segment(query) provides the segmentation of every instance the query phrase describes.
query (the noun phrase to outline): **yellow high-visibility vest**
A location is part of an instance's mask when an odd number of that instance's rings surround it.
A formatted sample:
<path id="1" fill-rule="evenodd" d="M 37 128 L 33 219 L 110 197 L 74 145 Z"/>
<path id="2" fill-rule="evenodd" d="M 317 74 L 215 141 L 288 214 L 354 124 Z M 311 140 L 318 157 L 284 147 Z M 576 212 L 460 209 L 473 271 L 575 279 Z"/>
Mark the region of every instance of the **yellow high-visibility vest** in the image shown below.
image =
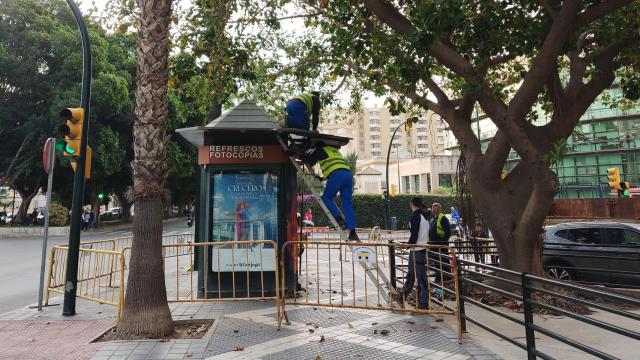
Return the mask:
<path id="1" fill-rule="evenodd" d="M 339 169 L 345 169 L 350 171 L 351 169 L 344 159 L 341 153 L 336 149 L 330 146 L 326 146 L 322 148 L 328 156 L 326 159 L 319 161 L 319 163 L 323 176 L 325 179 L 333 172 Z"/>

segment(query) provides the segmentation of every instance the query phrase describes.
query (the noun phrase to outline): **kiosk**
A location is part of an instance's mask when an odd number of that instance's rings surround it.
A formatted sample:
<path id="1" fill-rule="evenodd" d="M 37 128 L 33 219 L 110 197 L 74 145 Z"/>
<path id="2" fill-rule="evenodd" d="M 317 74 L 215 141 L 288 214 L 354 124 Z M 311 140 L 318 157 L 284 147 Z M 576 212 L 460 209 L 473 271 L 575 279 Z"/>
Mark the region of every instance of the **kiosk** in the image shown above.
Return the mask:
<path id="1" fill-rule="evenodd" d="M 274 240 L 279 248 L 287 241 L 296 239 L 297 184 L 295 169 L 275 136 L 280 127 L 276 119 L 250 101 L 244 101 L 205 126 L 180 129 L 176 130 L 178 134 L 198 149 L 198 163 L 200 167 L 199 203 L 196 209 L 197 225 L 195 242 L 222 242 L 264 240 Z M 246 297 L 274 296 L 276 288 L 276 252 L 280 250 L 266 245 L 256 247 L 250 251 L 233 246 L 210 246 L 197 248 L 198 298 L 230 298 L 241 294 Z M 239 276 L 232 271 L 241 272 L 244 276 Z"/>
<path id="2" fill-rule="evenodd" d="M 276 288 L 276 253 L 280 258 L 283 243 L 297 239 L 297 181 L 296 170 L 281 144 L 280 139 L 288 143 L 309 144 L 319 141 L 339 147 L 349 142 L 348 138 L 320 134 L 302 130 L 283 129 L 275 118 L 251 101 L 245 100 L 205 126 L 177 129 L 177 133 L 197 149 L 200 178 L 199 194 L 196 209 L 196 242 L 229 242 L 228 246 L 209 246 L 197 248 L 198 298 L 233 298 L 240 294 L 244 297 L 255 297 L 274 296 Z M 296 253 L 286 253 L 284 257 L 284 268 L 279 269 L 291 283 L 283 284 L 289 290 L 296 286 Z M 271 248 L 266 244 L 254 247 L 248 252 L 246 247 L 240 249 L 241 256 L 236 256 L 239 246 L 233 246 L 233 241 L 252 241 L 271 240 L 277 244 L 277 248 Z"/>

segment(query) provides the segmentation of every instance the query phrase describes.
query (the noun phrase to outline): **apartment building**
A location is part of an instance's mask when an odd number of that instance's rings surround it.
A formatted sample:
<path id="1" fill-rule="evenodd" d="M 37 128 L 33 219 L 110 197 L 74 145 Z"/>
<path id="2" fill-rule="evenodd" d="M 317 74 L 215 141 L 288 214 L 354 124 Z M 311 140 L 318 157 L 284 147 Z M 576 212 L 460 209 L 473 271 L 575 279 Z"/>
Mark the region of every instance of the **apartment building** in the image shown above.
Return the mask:
<path id="1" fill-rule="evenodd" d="M 407 133 L 402 125 L 408 118 L 408 114 L 392 115 L 386 107 L 364 108 L 358 112 L 331 108 L 323 110 L 320 131 L 331 134 L 349 137 L 353 139 L 350 145 L 344 148 L 344 152 L 356 151 L 360 160 L 368 159 L 387 158 L 390 141 L 391 145 L 390 157 L 397 159 L 422 158 L 433 155 L 445 154 L 453 136 L 447 128 L 446 123 L 435 113 L 429 112 L 422 114 L 417 124 Z M 391 135 L 400 126 L 392 142 Z"/>

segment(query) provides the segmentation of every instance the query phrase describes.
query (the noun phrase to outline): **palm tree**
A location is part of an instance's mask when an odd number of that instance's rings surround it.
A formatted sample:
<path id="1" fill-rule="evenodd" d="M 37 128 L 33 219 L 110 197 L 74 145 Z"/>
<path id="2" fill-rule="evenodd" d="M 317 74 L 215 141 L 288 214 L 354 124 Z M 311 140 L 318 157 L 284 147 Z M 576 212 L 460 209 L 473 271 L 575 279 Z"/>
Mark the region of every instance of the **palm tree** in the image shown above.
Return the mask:
<path id="1" fill-rule="evenodd" d="M 137 46 L 137 79 L 135 119 L 133 131 L 134 135 L 133 188 L 130 194 L 135 205 L 135 214 L 133 226 L 133 241 L 129 269 L 129 273 L 123 312 L 117 330 L 118 335 L 122 337 L 162 337 L 172 333 L 174 329 L 173 323 L 167 301 L 162 254 L 162 226 L 163 204 L 167 176 L 166 147 L 169 138 L 165 133 L 165 122 L 168 114 L 167 105 L 167 81 L 168 77 L 169 31 L 172 9 L 172 0 L 138 0 L 140 15 Z"/>

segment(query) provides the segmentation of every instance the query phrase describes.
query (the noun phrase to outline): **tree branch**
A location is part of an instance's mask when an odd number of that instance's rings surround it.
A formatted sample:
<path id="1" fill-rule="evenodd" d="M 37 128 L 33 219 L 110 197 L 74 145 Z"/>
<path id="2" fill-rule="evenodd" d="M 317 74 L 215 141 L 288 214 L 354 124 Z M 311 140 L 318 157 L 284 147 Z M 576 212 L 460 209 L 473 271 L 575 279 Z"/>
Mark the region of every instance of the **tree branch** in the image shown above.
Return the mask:
<path id="1" fill-rule="evenodd" d="M 482 157 L 483 167 L 488 174 L 497 175 L 501 172 L 511 149 L 507 137 L 502 130 L 498 129 L 495 135 L 491 141 Z"/>
<path id="2" fill-rule="evenodd" d="M 635 0 L 605 0 L 600 3 L 596 5 L 594 5 L 582 12 L 578 16 L 578 26 L 583 26 L 597 20 L 618 9 L 634 1 Z"/>
<path id="3" fill-rule="evenodd" d="M 556 11 L 549 2 L 548 0 L 540 0 L 540 2 L 543 7 L 548 14 L 553 18 L 554 18 L 557 16 L 557 12 Z"/>
<path id="4" fill-rule="evenodd" d="M 439 40 L 435 40 L 427 46 L 427 51 L 441 63 L 446 67 L 455 72 L 472 83 L 480 84 L 482 82 L 472 64 L 460 54 Z M 414 33 L 415 29 L 412 23 L 392 5 L 383 0 L 364 0 L 365 6 L 383 22 L 400 35 L 408 35 Z"/>
<path id="5" fill-rule="evenodd" d="M 523 119 L 535 101 L 539 92 L 546 82 L 549 74 L 548 71 L 557 60 L 558 55 L 562 52 L 564 45 L 571 34 L 574 26 L 574 19 L 576 15 L 579 1 L 577 0 L 566 0 L 557 16 L 556 16 L 539 52 L 535 58 L 520 87 L 510 103 L 509 110 L 515 119 Z"/>
<path id="6" fill-rule="evenodd" d="M 402 35 L 407 35 L 413 33 L 415 30 L 412 23 L 393 6 L 385 1 L 373 0 L 364 0 L 365 6 L 379 18 L 383 22 L 398 33 Z"/>

